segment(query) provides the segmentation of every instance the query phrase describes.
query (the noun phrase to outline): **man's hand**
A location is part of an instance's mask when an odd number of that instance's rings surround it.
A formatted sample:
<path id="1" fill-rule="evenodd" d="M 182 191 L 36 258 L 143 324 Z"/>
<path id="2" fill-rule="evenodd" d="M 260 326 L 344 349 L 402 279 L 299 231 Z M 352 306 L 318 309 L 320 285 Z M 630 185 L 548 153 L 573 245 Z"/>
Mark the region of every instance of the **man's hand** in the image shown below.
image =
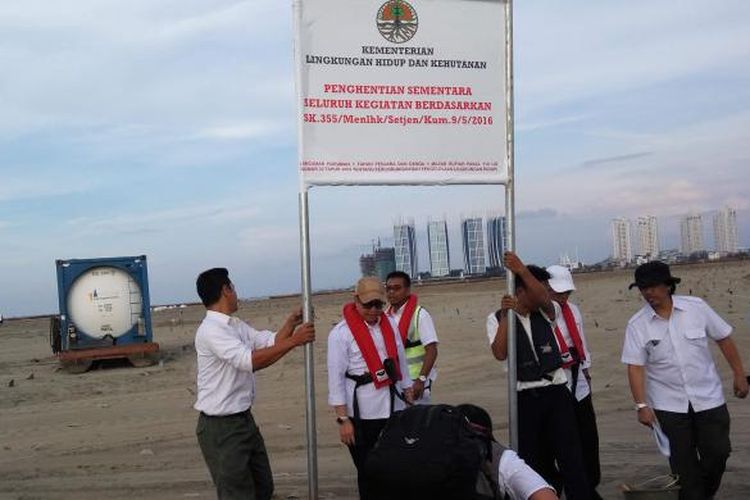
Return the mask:
<path id="1" fill-rule="evenodd" d="M 517 306 L 517 300 L 515 296 L 509 295 L 504 295 L 501 300 L 501 304 L 500 308 L 503 314 L 507 314 L 508 310 L 512 309 L 515 310 Z"/>
<path id="2" fill-rule="evenodd" d="M 301 307 L 293 310 L 289 315 L 286 320 L 290 326 L 295 327 L 301 324 L 303 320 L 303 313 Z"/>
<path id="3" fill-rule="evenodd" d="M 525 267 L 524 263 L 521 260 L 514 252 L 506 251 L 503 258 L 504 266 L 514 274 L 519 274 Z"/>
<path id="4" fill-rule="evenodd" d="M 424 382 L 418 379 L 415 379 L 411 387 L 412 395 L 414 401 L 421 399 L 424 392 Z"/>
<path id="5" fill-rule="evenodd" d="M 344 444 L 348 446 L 352 446 L 355 444 L 354 429 L 353 424 L 350 419 L 346 419 L 343 423 L 339 424 L 340 441 Z"/>
<path id="6" fill-rule="evenodd" d="M 315 329 L 314 324 L 309 322 L 299 325 L 295 330 L 291 338 L 294 344 L 297 346 L 309 343 L 315 341 Z"/>
<path id="7" fill-rule="evenodd" d="M 414 381 L 412 386 L 404 389 L 403 394 L 405 401 L 408 405 L 413 405 L 415 400 L 416 400 L 414 393 L 414 384 L 417 384 Z"/>
<path id="8" fill-rule="evenodd" d="M 748 394 L 749 388 L 748 383 L 748 379 L 743 373 L 735 374 L 734 379 L 734 395 L 738 398 L 744 399 Z"/>
<path id="9" fill-rule="evenodd" d="M 640 409 L 639 409 L 637 413 L 638 421 L 642 424 L 652 429 L 654 423 L 657 420 L 654 411 L 649 407 L 645 407 Z"/>

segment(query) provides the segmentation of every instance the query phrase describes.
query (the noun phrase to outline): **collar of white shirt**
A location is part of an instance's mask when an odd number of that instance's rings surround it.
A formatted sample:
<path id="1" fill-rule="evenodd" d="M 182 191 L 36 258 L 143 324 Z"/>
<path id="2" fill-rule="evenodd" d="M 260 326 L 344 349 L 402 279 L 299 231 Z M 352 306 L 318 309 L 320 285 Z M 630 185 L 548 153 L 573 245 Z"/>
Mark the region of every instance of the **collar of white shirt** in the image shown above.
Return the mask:
<path id="1" fill-rule="evenodd" d="M 233 316 L 227 315 L 221 312 L 213 310 L 207 310 L 206 314 L 206 318 L 226 325 L 235 326 L 240 320 Z"/>
<path id="2" fill-rule="evenodd" d="M 685 305 L 679 296 L 672 296 L 672 309 L 675 310 L 686 311 L 687 309 Z M 664 318 L 659 315 L 653 308 L 650 304 L 646 304 L 650 312 L 650 319 L 652 320 L 657 318 L 662 319 L 667 319 L 669 318 Z"/>

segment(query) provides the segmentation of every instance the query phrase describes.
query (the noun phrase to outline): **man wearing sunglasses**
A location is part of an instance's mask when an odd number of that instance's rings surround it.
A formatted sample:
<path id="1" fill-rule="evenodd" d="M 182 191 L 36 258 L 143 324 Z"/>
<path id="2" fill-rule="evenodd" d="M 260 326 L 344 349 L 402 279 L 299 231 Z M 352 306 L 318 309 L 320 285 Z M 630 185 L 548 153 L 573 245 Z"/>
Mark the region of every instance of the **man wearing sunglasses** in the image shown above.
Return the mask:
<path id="1" fill-rule="evenodd" d="M 334 327 L 328 336 L 328 379 L 329 391 L 328 402 L 334 409 L 342 443 L 348 447 L 358 474 L 358 483 L 360 498 L 366 500 L 369 494 L 365 466 L 366 458 L 376 441 L 389 416 L 394 412 L 404 408 L 406 402 L 411 402 L 411 384 L 404 349 L 396 323 L 384 313 L 385 299 L 385 289 L 377 277 L 366 277 L 359 280 L 356 286 L 353 301 L 345 305 L 343 311 L 343 320 Z"/>

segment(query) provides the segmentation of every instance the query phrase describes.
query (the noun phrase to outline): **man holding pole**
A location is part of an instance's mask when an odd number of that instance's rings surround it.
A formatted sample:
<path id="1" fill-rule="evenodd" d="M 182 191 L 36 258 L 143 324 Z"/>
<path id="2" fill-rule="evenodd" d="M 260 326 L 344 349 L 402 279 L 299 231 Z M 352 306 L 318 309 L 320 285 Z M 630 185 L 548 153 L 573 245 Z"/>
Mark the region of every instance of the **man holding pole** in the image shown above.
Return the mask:
<path id="1" fill-rule="evenodd" d="M 590 488 L 585 472 L 571 394 L 566 387 L 567 379 L 562 367 L 562 359 L 553 333 L 554 321 L 559 308 L 551 300 L 544 283 L 551 276 L 543 269 L 533 265 L 526 266 L 513 252 L 506 252 L 504 256 L 505 267 L 515 274 L 515 294 L 503 296 L 499 310 L 487 317 L 487 332 L 493 354 L 499 361 L 504 361 L 508 354 L 508 311 L 512 309 L 515 313 L 517 337 L 517 380 L 519 437 L 519 455 L 551 484 L 556 478 L 549 465 L 557 461 L 567 497 L 573 500 L 590 500 Z"/>
<path id="2" fill-rule="evenodd" d="M 273 364 L 294 348 L 313 341 L 316 334 L 312 323 L 302 323 L 301 311 L 291 313 L 277 333 L 256 330 L 234 316 L 239 306 L 238 296 L 225 268 L 212 268 L 200 274 L 196 281 L 197 292 L 207 310 L 206 315 L 196 332 L 195 345 L 197 357 L 197 399 L 194 408 L 200 412 L 196 432 L 200 447 L 220 499 L 247 499 L 270 500 L 273 493 L 273 478 L 263 438 L 251 412 L 255 394 L 255 372 Z"/>

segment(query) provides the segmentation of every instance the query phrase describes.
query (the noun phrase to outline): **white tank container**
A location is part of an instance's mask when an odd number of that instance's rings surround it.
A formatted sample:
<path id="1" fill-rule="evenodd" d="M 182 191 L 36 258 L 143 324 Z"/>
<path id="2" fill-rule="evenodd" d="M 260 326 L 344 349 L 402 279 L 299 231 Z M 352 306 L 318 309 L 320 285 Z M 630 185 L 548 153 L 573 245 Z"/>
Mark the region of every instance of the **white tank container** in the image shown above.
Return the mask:
<path id="1" fill-rule="evenodd" d="M 140 287 L 130 274 L 116 267 L 103 266 L 90 269 L 76 278 L 67 295 L 67 307 L 69 318 L 81 331 L 91 337 L 100 339 L 108 335 L 116 338 L 128 332 L 139 320 L 142 309 L 142 295 Z"/>

